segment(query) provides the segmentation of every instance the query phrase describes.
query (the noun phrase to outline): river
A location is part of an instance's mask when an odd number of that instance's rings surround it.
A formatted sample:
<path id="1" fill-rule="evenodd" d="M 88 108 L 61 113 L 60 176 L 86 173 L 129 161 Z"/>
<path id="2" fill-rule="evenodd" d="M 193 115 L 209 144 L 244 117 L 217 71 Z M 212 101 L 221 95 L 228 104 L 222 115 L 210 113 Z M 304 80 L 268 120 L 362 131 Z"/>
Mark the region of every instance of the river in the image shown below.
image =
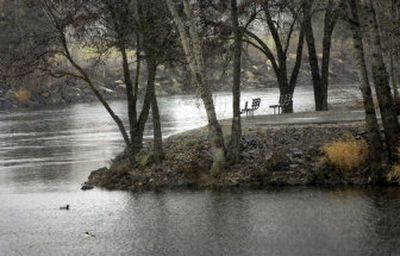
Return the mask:
<path id="1" fill-rule="evenodd" d="M 98 189 L 84 192 L 80 191 L 80 185 L 87 177 L 90 171 L 108 164 L 110 159 L 122 150 L 122 141 L 115 125 L 98 103 L 89 103 L 49 109 L 0 111 L 0 255 L 400 255 L 400 190 L 396 188 L 373 188 L 368 189 L 352 188 L 330 189 L 308 188 L 279 188 L 255 191 L 216 192 L 198 191 L 132 194 L 128 192 L 111 192 Z M 206 121 L 200 102 L 189 95 L 160 97 L 159 103 L 162 116 L 163 134 L 167 136 L 204 125 Z M 271 112 L 268 106 L 277 102 L 278 98 L 276 89 L 243 92 L 243 101 L 258 97 L 262 99 L 260 109 L 255 114 L 266 114 Z M 313 110 L 313 101 L 311 89 L 299 88 L 295 95 L 295 111 Z M 229 118 L 231 114 L 231 97 L 229 93 L 216 93 L 215 98 L 219 118 Z M 331 90 L 331 102 L 340 103 L 360 98 L 356 91 L 343 89 Z M 111 106 L 122 116 L 127 116 L 123 101 L 114 101 Z M 63 211 L 58 208 L 68 203 L 72 208 L 68 211 Z M 146 138 L 151 138 L 151 124 L 146 129 Z M 87 230 L 96 236 L 90 239 L 83 235 Z"/>

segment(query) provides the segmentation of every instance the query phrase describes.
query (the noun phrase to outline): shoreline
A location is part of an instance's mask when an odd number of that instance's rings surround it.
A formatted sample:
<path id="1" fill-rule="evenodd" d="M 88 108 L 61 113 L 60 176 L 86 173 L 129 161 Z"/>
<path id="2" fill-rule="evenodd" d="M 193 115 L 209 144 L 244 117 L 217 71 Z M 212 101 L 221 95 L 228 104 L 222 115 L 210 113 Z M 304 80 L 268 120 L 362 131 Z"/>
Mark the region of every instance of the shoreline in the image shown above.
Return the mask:
<path id="1" fill-rule="evenodd" d="M 246 189 L 252 188 L 259 189 L 275 186 L 310 186 L 331 187 L 351 185 L 365 186 L 373 184 L 374 180 L 367 163 L 352 171 L 339 171 L 323 162 L 323 146 L 327 143 L 348 136 L 352 136 L 357 139 L 364 139 L 365 133 L 362 122 L 356 121 L 355 122 L 310 124 L 268 125 L 257 126 L 251 123 L 243 123 L 242 158 L 240 163 L 226 167 L 219 177 L 212 177 L 209 172 L 212 161 L 209 151 L 206 127 L 196 129 L 171 136 L 164 141 L 165 159 L 161 165 L 154 164 L 151 154 L 152 143 L 148 141 L 137 157 L 139 165 L 132 169 L 123 154 L 115 158 L 109 168 L 104 167 L 92 172 L 85 184 L 111 190 L 146 191 L 180 190 L 191 189 L 215 189 L 220 190 L 241 188 Z M 222 124 L 226 142 L 229 137 L 230 126 L 225 119 Z M 389 171 L 389 166 L 381 166 L 385 177 Z"/>
<path id="2" fill-rule="evenodd" d="M 15 97 L 14 92 L 13 92 L 7 96 L 0 93 L 0 109 L 3 111 L 8 111 L 32 109 L 43 109 L 56 107 L 62 107 L 71 106 L 77 104 L 89 104 L 98 102 L 98 100 L 88 88 L 84 87 L 80 89 L 82 95 L 78 96 L 74 95 L 69 98 L 63 98 L 59 95 L 55 96 L 50 96 L 44 97 L 36 92 L 31 95 L 32 98 L 26 102 L 19 102 Z M 355 102 L 350 101 L 343 104 L 335 103 L 330 105 L 331 110 L 348 110 L 363 109 L 359 99 Z M 114 88 L 113 86 L 113 93 L 103 91 L 103 96 L 109 101 L 117 101 L 126 99 L 126 94 L 120 87 Z M 163 91 L 159 91 L 158 96 L 181 96 L 196 95 L 196 91 L 179 92 L 170 93 Z M 261 90 L 268 90 L 276 87 L 271 86 L 267 86 L 265 87 L 249 87 L 242 91 L 245 92 L 257 92 Z M 212 91 L 216 93 L 222 94 L 227 93 L 231 94 L 230 89 L 222 88 L 224 89 Z M 339 85 L 333 85 L 331 89 L 335 89 Z M 305 88 L 307 86 L 302 84 L 301 88 Z"/>

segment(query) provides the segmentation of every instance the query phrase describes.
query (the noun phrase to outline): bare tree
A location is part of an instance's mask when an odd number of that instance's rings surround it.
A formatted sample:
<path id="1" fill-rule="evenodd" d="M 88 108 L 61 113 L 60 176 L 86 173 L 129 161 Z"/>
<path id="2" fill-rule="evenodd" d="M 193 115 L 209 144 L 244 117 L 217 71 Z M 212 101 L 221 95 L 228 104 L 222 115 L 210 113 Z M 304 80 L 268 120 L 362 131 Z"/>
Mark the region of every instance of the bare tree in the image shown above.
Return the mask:
<path id="1" fill-rule="evenodd" d="M 151 108 L 153 117 L 154 145 L 154 156 L 157 163 L 161 163 L 163 158 L 161 125 L 155 89 L 155 80 L 157 68 L 157 63 L 154 58 L 154 54 L 150 53 L 150 49 L 154 49 L 154 41 L 148 38 L 150 29 L 157 29 L 156 26 L 152 27 L 147 24 L 150 20 L 143 18 L 144 14 L 150 12 L 150 6 L 144 5 L 139 1 L 125 0 L 102 0 L 110 17 L 111 23 L 116 41 L 116 46 L 120 51 L 122 58 L 122 64 L 127 95 L 128 103 L 128 109 L 131 137 L 131 146 L 133 151 L 137 152 L 142 148 L 143 142 L 143 133 Z M 137 115 L 138 89 L 138 76 L 136 79 L 134 84 L 129 65 L 127 50 L 131 47 L 134 38 L 136 38 L 136 49 L 137 69 L 140 68 L 141 57 L 142 51 L 145 55 L 144 58 L 147 64 L 147 85 L 142 110 L 139 117 Z M 136 76 L 140 75 L 140 70 L 137 70 Z M 154 4 L 159 1 L 148 1 Z M 157 14 L 162 17 L 162 12 Z"/>
<path id="2" fill-rule="evenodd" d="M 253 46 L 266 56 L 271 64 L 277 79 L 281 96 L 285 96 L 288 100 L 287 104 L 283 104 L 283 113 L 289 113 L 293 112 L 293 95 L 299 73 L 301 66 L 303 52 L 304 38 L 304 32 L 302 28 L 299 28 L 295 62 L 289 77 L 288 63 L 287 65 L 291 41 L 294 38 L 299 19 L 300 9 L 298 5 L 292 1 L 262 0 L 264 1 L 255 1 L 257 8 L 253 8 L 248 22 L 251 22 L 261 15 L 260 20 L 265 23 L 270 33 L 274 43 L 275 53 L 262 39 L 258 34 L 246 28 L 244 41 Z"/>
<path id="3" fill-rule="evenodd" d="M 241 73 L 241 63 L 242 41 L 242 34 L 239 27 L 238 12 L 237 0 L 231 0 L 231 19 L 234 36 L 234 47 L 233 74 L 233 84 L 232 88 L 233 98 L 233 114 L 231 134 L 231 160 L 234 162 L 240 162 L 241 144 L 240 145 L 241 138 L 241 123 L 240 100 L 240 95 Z"/>
<path id="4" fill-rule="evenodd" d="M 154 155 L 156 162 L 160 163 L 164 157 L 161 128 L 160 115 L 157 100 L 155 86 L 154 82 L 158 66 L 163 65 L 170 65 L 178 63 L 183 55 L 181 52 L 179 45 L 179 38 L 173 25 L 172 18 L 165 1 L 161 0 L 152 0 L 150 1 L 137 1 L 137 7 L 138 11 L 137 16 L 137 21 L 139 29 L 139 34 L 142 41 L 143 57 L 146 61 L 148 70 L 149 81 L 152 81 L 151 86 L 151 103 L 152 117 L 154 132 Z"/>
<path id="5" fill-rule="evenodd" d="M 369 80 L 363 41 L 362 30 L 359 15 L 359 5 L 356 0 L 351 0 L 348 2 L 349 12 L 349 22 L 353 36 L 354 54 L 356 64 L 358 67 L 358 75 L 360 83 L 360 88 L 362 93 L 365 112 L 367 136 L 369 148 L 369 152 L 372 166 L 379 166 L 383 159 L 382 158 L 383 147 L 380 134 L 380 130 L 377 118 L 370 84 Z"/>
<path id="6" fill-rule="evenodd" d="M 328 94 L 329 74 L 330 56 L 332 41 L 332 35 L 340 14 L 344 8 L 345 0 L 327 0 L 325 4 L 323 1 L 325 13 L 324 18 L 323 38 L 322 47 L 322 57 L 321 70 L 320 68 L 314 35 L 312 21 L 313 11 L 314 13 L 313 5 L 314 3 L 319 4 L 322 2 L 311 0 L 303 0 L 303 25 L 308 48 L 308 53 L 312 76 L 314 90 L 315 106 L 316 111 L 324 111 L 328 110 Z"/>
<path id="7" fill-rule="evenodd" d="M 90 13 L 84 4 L 75 2 L 71 3 L 67 1 L 65 2 L 56 3 L 50 0 L 41 0 L 40 4 L 52 27 L 52 33 L 50 37 L 55 45 L 52 47 L 57 47 L 57 51 L 45 52 L 41 56 L 45 56 L 48 54 L 57 54 L 65 57 L 76 71 L 56 70 L 47 69 L 51 74 L 56 77 L 71 76 L 82 80 L 87 83 L 87 84 L 93 92 L 99 101 L 107 111 L 117 125 L 127 147 L 128 152 L 128 156 L 132 163 L 136 162 L 130 149 L 130 142 L 129 137 L 122 121 L 116 113 L 112 109 L 95 85 L 85 69 L 73 58 L 69 48 L 70 47 L 68 37 L 69 29 L 73 29 L 74 26 L 79 26 L 79 24 L 86 21 L 91 18 Z"/>
<path id="8" fill-rule="evenodd" d="M 226 164 L 226 154 L 222 130 L 217 118 L 213 100 L 211 90 L 207 82 L 206 67 L 205 68 L 203 43 L 195 20 L 195 16 L 188 0 L 183 0 L 179 1 L 181 7 L 183 4 L 183 14 L 178 11 L 177 6 L 173 0 L 166 0 L 167 4 L 178 30 L 182 45 L 192 76 L 204 105 L 207 113 L 209 138 L 211 145 L 211 151 L 213 158 L 213 164 L 211 171 L 214 175 L 218 176 Z"/>
<path id="9" fill-rule="evenodd" d="M 141 65 L 141 45 L 138 25 L 134 17 L 136 12 L 135 7 L 132 0 L 99 0 L 91 2 L 91 7 L 99 16 L 96 24 L 90 27 L 92 35 L 88 37 L 89 47 L 97 49 L 100 55 L 108 51 L 113 48 L 118 49 L 121 56 L 121 68 L 123 72 L 124 82 L 126 88 L 127 104 L 130 133 L 130 147 L 133 152 L 137 152 L 143 147 L 143 134 L 146 122 L 150 113 L 151 97 L 145 97 L 142 109 L 138 116 L 137 110 L 138 98 L 139 80 Z M 136 49 L 136 73 L 134 78 L 132 78 L 128 57 L 128 51 Z M 147 87 L 146 95 L 150 94 L 147 91 L 152 89 Z"/>
<path id="10" fill-rule="evenodd" d="M 362 0 L 364 14 L 361 19 L 364 24 L 368 24 L 368 33 L 370 56 L 370 63 L 378 101 L 383 123 L 387 147 L 391 157 L 395 157 L 397 145 L 400 133 L 400 128 L 398 119 L 396 114 L 394 102 L 390 89 L 389 76 L 386 69 L 383 57 L 382 43 L 376 16 L 376 12 L 373 6 L 372 0 Z"/>
<path id="11" fill-rule="evenodd" d="M 400 102 L 399 94 L 397 86 L 398 86 L 399 67 L 399 63 L 398 59 L 400 55 L 400 39 L 399 35 L 400 29 L 400 3 L 395 0 L 381 0 L 379 1 L 374 1 L 374 7 L 376 10 L 377 15 L 377 19 L 382 40 L 382 45 L 384 57 L 388 60 L 389 71 L 392 88 L 392 91 L 395 102 Z"/>

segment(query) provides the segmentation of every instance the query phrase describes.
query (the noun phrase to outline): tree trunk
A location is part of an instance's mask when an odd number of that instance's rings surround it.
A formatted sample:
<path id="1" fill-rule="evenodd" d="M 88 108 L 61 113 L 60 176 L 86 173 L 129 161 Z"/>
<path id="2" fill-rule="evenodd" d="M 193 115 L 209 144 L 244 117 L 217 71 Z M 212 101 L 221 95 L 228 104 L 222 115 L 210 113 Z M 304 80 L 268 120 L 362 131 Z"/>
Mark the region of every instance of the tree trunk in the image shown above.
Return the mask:
<path id="1" fill-rule="evenodd" d="M 147 120 L 149 104 L 148 102 L 145 102 L 142 108 L 142 111 L 140 116 L 138 120 L 137 117 L 137 113 L 136 116 L 136 124 L 133 131 L 131 129 L 131 139 L 132 151 L 136 153 L 142 148 L 143 144 L 143 137 L 144 125 Z M 136 66 L 134 82 L 133 95 L 134 93 L 135 106 L 136 108 L 137 103 L 139 87 L 140 76 L 141 68 L 141 63 L 142 61 L 140 55 L 141 51 L 140 46 L 140 40 L 138 36 L 137 40 L 136 59 Z M 143 114 L 147 112 L 147 115 Z M 146 91 L 147 93 L 147 88 Z"/>
<path id="2" fill-rule="evenodd" d="M 208 122 L 208 133 L 211 146 L 211 153 L 213 157 L 213 164 L 211 168 L 211 173 L 215 176 L 219 176 L 226 164 L 226 154 L 222 130 L 217 118 L 211 91 L 206 80 L 207 77 L 205 63 L 203 57 L 202 41 L 196 27 L 196 23 L 192 12 L 188 0 L 183 0 L 185 17 L 186 16 L 188 31 L 172 0 L 167 0 L 167 4 L 170 11 L 176 24 L 187 61 L 201 98 L 206 110 Z"/>
<path id="3" fill-rule="evenodd" d="M 137 97 L 134 93 L 133 83 L 131 78 L 128 60 L 127 55 L 127 53 L 124 45 L 120 45 L 120 52 L 122 56 L 122 64 L 123 68 L 124 80 L 126 88 L 126 92 L 128 105 L 128 116 L 130 128 L 130 134 L 131 142 L 133 142 L 132 140 L 136 135 L 135 136 L 137 122 L 136 101 L 136 97 Z"/>
<path id="4" fill-rule="evenodd" d="M 282 97 L 286 97 L 285 102 L 282 106 L 282 113 L 293 113 L 293 95 L 294 88 L 291 88 L 289 83 L 288 81 L 287 74 L 286 61 L 280 61 L 280 69 L 278 81 L 280 94 L 280 98 Z"/>
<path id="5" fill-rule="evenodd" d="M 148 65 L 147 68 L 147 83 L 146 90 L 144 98 L 143 105 L 139 118 L 137 122 L 137 126 L 135 128 L 134 136 L 132 139 L 132 145 L 134 146 L 135 152 L 138 152 L 143 146 L 143 136 L 146 122 L 147 122 L 150 111 L 151 106 L 153 97 L 153 92 L 152 92 L 155 85 L 155 70 L 152 70 L 152 67 Z"/>
<path id="6" fill-rule="evenodd" d="M 322 104 L 322 110 L 328 110 L 328 91 L 329 77 L 330 55 L 331 51 L 332 39 L 332 34 L 336 23 L 336 19 L 335 14 L 333 8 L 333 2 L 329 0 L 324 20 L 324 31 L 322 47 L 323 47 L 322 52 L 321 76 L 321 80 Z"/>
<path id="7" fill-rule="evenodd" d="M 370 61 L 372 69 L 373 78 L 375 86 L 384 128 L 386 143 L 389 153 L 392 158 L 395 158 L 396 154 L 400 132 L 400 128 L 390 87 L 389 80 L 389 76 L 386 69 L 383 58 L 381 40 L 377 22 L 375 10 L 373 9 L 372 0 L 365 0 L 365 24 L 368 24 L 369 32 L 369 43 L 371 50 L 371 54 Z"/>
<path id="8" fill-rule="evenodd" d="M 137 36 L 137 40 L 136 59 L 136 66 L 134 84 L 134 97 L 136 100 L 135 104 L 136 106 L 138 95 L 140 78 L 141 66 L 141 62 L 142 60 L 140 55 L 141 53 L 140 40 L 138 34 Z"/>
<path id="9" fill-rule="evenodd" d="M 369 154 L 372 164 L 379 166 L 382 160 L 382 152 L 383 148 L 380 133 L 380 129 L 378 123 L 370 84 L 368 76 L 367 66 L 366 66 L 364 49 L 361 30 L 360 20 L 359 18 L 357 0 L 350 0 L 349 3 L 351 18 L 351 28 L 353 36 L 354 54 L 356 64 L 358 67 L 358 75 L 361 86 L 361 89 L 366 118 L 366 123 L 367 137 L 369 148 Z"/>
<path id="10" fill-rule="evenodd" d="M 324 27 L 322 47 L 322 58 L 321 71 L 319 68 L 319 61 L 315 45 L 315 41 L 312 24 L 312 6 L 313 0 L 304 0 L 303 5 L 304 19 L 303 24 L 308 47 L 310 67 L 311 69 L 313 82 L 315 102 L 316 111 L 328 111 L 328 93 L 329 75 L 330 57 L 332 41 L 332 34 L 338 18 L 339 12 L 344 6 L 344 0 L 339 1 L 339 7 L 335 8 L 333 0 L 328 0 L 324 18 Z"/>
<path id="11" fill-rule="evenodd" d="M 293 113 L 293 96 L 294 92 L 301 66 L 303 54 L 304 42 L 304 29 L 302 28 L 299 35 L 298 43 L 296 53 L 296 60 L 290 78 L 289 84 L 289 88 L 291 89 L 290 93 L 291 97 L 290 99 L 292 111 Z"/>
<path id="12" fill-rule="evenodd" d="M 118 43 L 118 47 L 122 57 L 122 64 L 124 80 L 126 89 L 127 103 L 128 113 L 128 117 L 130 132 L 130 143 L 129 147 L 131 152 L 135 154 L 142 148 L 143 135 L 143 131 L 141 131 L 140 123 L 138 123 L 137 112 L 138 87 L 139 83 L 140 67 L 141 62 L 139 57 L 140 53 L 140 36 L 137 35 L 137 49 L 136 53 L 137 57 L 137 65 L 136 70 L 135 85 L 133 82 L 131 76 L 128 59 L 127 52 L 126 37 L 123 26 L 118 22 L 119 19 L 118 14 L 115 10 L 113 4 L 110 2 L 106 2 L 106 5 L 113 20 L 114 30 L 115 28 Z M 144 123 L 147 119 L 147 115 L 144 121 Z"/>
<path id="13" fill-rule="evenodd" d="M 159 164 L 163 161 L 164 157 L 162 134 L 160 118 L 159 110 L 157 100 L 156 93 L 154 92 L 151 109 L 152 109 L 153 125 L 154 146 L 153 150 L 154 158 L 157 164 Z"/>
<path id="14" fill-rule="evenodd" d="M 242 46 L 241 41 L 241 33 L 239 28 L 238 15 L 237 0 L 231 0 L 231 17 L 234 36 L 234 49 L 233 72 L 233 84 L 232 88 L 233 98 L 233 115 L 231 133 L 231 161 L 237 164 L 240 160 L 241 146 L 240 142 L 241 140 L 241 124 L 240 101 L 240 95 L 241 73 L 241 50 Z"/>
<path id="15" fill-rule="evenodd" d="M 323 111 L 327 110 L 327 105 L 325 102 L 322 82 L 320 76 L 318 58 L 316 49 L 315 45 L 315 41 L 312 24 L 312 0 L 304 0 L 303 3 L 304 20 L 303 21 L 304 31 L 307 43 L 308 48 L 309 60 L 312 76 L 314 92 L 315 106 L 316 111 Z"/>
<path id="16" fill-rule="evenodd" d="M 271 15 L 269 1 L 264 1 L 262 5 L 266 19 L 267 24 L 272 36 L 275 46 L 276 50 L 276 54 L 279 64 L 279 68 L 276 73 L 280 91 L 280 98 L 285 97 L 285 101 L 282 107 L 282 113 L 293 113 L 293 105 L 292 96 L 294 88 L 291 88 L 288 80 L 287 59 L 287 53 L 289 46 L 290 40 L 294 27 L 294 22 L 291 27 L 286 39 L 286 47 L 283 46 L 278 26 Z"/>
<path id="17" fill-rule="evenodd" d="M 164 157 L 161 126 L 159 110 L 157 100 L 155 87 L 155 83 L 152 83 L 151 94 L 152 92 L 151 109 L 152 113 L 153 129 L 153 142 L 154 140 L 153 150 L 154 158 L 157 164 L 161 163 Z M 155 81 L 156 74 L 157 68 L 157 64 L 154 62 L 150 60 L 147 61 L 148 65 L 148 69 L 149 75 L 153 77 L 152 80 Z"/>
<path id="18" fill-rule="evenodd" d="M 394 59 L 393 55 L 394 55 L 394 51 L 392 51 L 393 54 L 390 54 L 390 71 L 391 81 L 393 93 L 394 101 L 396 105 L 399 101 L 399 95 L 397 85 L 397 78 L 395 70 L 396 70 L 395 66 Z"/>

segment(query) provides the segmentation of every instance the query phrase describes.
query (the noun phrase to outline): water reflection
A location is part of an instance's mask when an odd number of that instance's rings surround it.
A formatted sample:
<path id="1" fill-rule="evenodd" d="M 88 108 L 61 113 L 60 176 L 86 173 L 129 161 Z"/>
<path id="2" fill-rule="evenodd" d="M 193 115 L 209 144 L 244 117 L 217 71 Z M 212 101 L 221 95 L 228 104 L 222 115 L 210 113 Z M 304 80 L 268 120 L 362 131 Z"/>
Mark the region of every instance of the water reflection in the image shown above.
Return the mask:
<path id="1" fill-rule="evenodd" d="M 396 188 L 389 188 L 387 189 L 381 188 L 377 190 L 380 193 L 374 193 L 370 191 L 367 193 L 376 212 L 376 216 L 374 218 L 370 218 L 370 222 L 372 226 L 373 230 L 372 234 L 377 237 L 381 240 L 384 240 L 387 245 L 386 247 L 381 247 L 376 238 L 372 236 L 371 242 L 375 245 L 374 249 L 375 255 L 400 255 L 400 249 L 398 246 L 398 238 L 400 235 L 400 220 L 399 216 L 400 210 L 400 191 Z M 391 208 L 390 212 L 387 208 Z"/>
<path id="2" fill-rule="evenodd" d="M 64 193 L 0 194 L 0 255 L 58 255 L 60 251 L 67 251 L 72 255 L 88 254 L 93 255 L 397 255 L 400 247 L 399 216 L 400 201 L 398 188 L 388 189 L 362 189 L 350 188 L 343 190 L 337 190 L 306 188 L 284 188 L 265 191 L 229 192 L 220 193 L 208 192 L 177 192 L 133 194 L 128 193 L 99 191 Z M 71 203 L 71 210 L 67 212 L 58 210 L 59 206 L 66 202 Z M 96 239 L 85 239 L 82 234 L 87 230 L 96 234 Z"/>
<path id="3" fill-rule="evenodd" d="M 209 221 L 207 230 L 211 233 L 209 244 L 213 244 L 213 248 L 218 248 L 223 255 L 248 255 L 248 245 L 251 244 L 253 239 L 254 239 L 253 232 L 256 227 L 252 225 L 249 213 L 249 202 L 244 199 L 244 195 L 240 193 L 235 193 L 228 197 L 224 194 L 214 194 L 211 198 L 210 208 L 208 209 Z"/>

